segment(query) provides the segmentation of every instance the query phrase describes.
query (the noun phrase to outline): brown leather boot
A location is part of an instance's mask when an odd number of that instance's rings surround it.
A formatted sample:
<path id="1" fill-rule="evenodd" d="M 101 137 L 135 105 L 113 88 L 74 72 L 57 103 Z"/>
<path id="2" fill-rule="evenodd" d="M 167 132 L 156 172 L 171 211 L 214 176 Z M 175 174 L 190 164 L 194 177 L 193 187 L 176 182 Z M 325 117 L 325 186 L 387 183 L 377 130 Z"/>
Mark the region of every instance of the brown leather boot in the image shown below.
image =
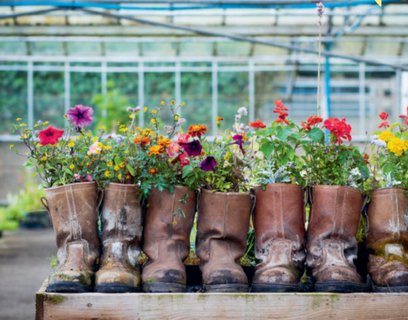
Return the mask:
<path id="1" fill-rule="evenodd" d="M 350 187 L 342 186 L 324 186 L 322 185 L 313 187 L 311 216 L 307 234 L 307 266 L 311 269 L 315 282 L 315 290 L 325 292 L 348 292 L 363 291 L 367 288 L 362 283 L 353 261 L 357 258 L 357 246 L 356 235 L 359 223 L 363 200 L 362 195 L 359 190 Z"/>
<path id="2" fill-rule="evenodd" d="M 140 286 L 141 282 L 140 271 L 137 259 L 140 253 L 140 243 L 142 232 L 141 217 L 140 194 L 138 186 L 127 184 L 109 183 L 105 189 L 105 193 L 102 210 L 102 236 L 103 252 L 100 269 L 96 274 L 95 285 L 96 292 L 133 292 L 140 291 Z"/>
<path id="3" fill-rule="evenodd" d="M 148 262 L 144 265 L 142 275 L 143 287 L 143 291 L 148 292 L 182 292 L 186 291 L 186 274 L 184 262 L 189 253 L 190 245 L 190 234 L 193 223 L 196 210 L 196 196 L 195 192 L 181 186 L 176 186 L 173 193 L 166 191 L 160 191 L 156 189 L 152 189 L 148 198 L 147 211 L 145 219 L 144 234 L 144 243 L 143 250 L 148 258 Z"/>
<path id="4" fill-rule="evenodd" d="M 406 195 L 406 190 L 397 188 L 384 188 L 372 192 L 371 199 L 368 209 L 368 224 L 367 247 L 373 251 L 369 258 L 368 270 L 374 285 L 374 290 L 382 292 L 395 292 L 408 291 L 408 199 Z"/>
<path id="5" fill-rule="evenodd" d="M 94 264 L 96 259 L 99 255 L 99 242 L 97 232 L 97 194 L 95 182 L 86 182 L 84 183 L 77 183 L 46 189 L 47 208 L 50 214 L 56 236 L 56 240 L 58 249 L 57 255 L 59 264 L 55 272 L 50 277 L 47 292 L 86 292 L 92 290 L 94 271 Z"/>
<path id="6" fill-rule="evenodd" d="M 204 289 L 210 292 L 243 292 L 248 291 L 248 280 L 246 275 L 240 265 L 240 260 L 245 253 L 247 232 L 248 234 L 251 205 L 251 198 L 249 193 L 230 193 L 212 192 L 207 190 L 203 190 L 200 198 L 197 228 L 197 255 L 200 259 L 200 268 L 202 272 Z"/>
<path id="7" fill-rule="evenodd" d="M 305 233 L 304 196 L 304 192 L 299 185 L 278 183 L 267 185 L 265 190 L 259 188 L 255 189 L 256 203 L 254 216 L 255 242 L 255 250 L 256 258 L 262 261 L 257 265 L 252 285 L 252 291 L 257 292 L 288 292 L 300 290 L 299 282 L 303 268 L 304 261 L 306 256 L 304 251 Z"/>

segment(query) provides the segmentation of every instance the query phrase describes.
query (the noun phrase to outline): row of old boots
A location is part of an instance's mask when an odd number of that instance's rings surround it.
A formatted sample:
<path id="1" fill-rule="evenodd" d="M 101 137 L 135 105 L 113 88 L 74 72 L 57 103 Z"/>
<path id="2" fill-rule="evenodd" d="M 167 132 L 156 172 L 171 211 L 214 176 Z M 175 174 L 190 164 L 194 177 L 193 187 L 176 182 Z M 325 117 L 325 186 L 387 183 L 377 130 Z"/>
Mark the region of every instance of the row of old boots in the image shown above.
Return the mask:
<path id="1" fill-rule="evenodd" d="M 304 193 L 299 186 L 284 184 L 267 185 L 265 190 L 257 189 L 252 200 L 250 193 L 215 193 L 204 190 L 201 194 L 198 209 L 196 251 L 200 261 L 204 290 L 211 292 L 230 292 L 247 291 L 249 287 L 247 277 L 239 263 L 244 253 L 252 206 L 256 203 L 254 213 L 254 223 L 256 242 L 256 256 L 259 260 L 252 282 L 252 291 L 281 292 L 302 290 L 299 283 L 305 265 L 313 280 L 315 290 L 344 292 L 363 291 L 368 287 L 362 283 L 354 264 L 357 253 L 356 235 L 363 201 L 361 193 L 355 189 L 347 187 L 325 186 L 314 187 L 311 198 L 312 208 L 307 230 L 305 232 Z M 47 292 L 81 292 L 95 290 L 101 292 L 129 292 L 142 290 L 148 292 L 182 292 L 186 290 L 186 274 L 184 262 L 189 253 L 190 243 L 189 238 L 196 210 L 196 194 L 183 187 L 176 187 L 174 192 L 152 190 L 147 201 L 143 235 L 143 250 L 148 258 L 140 274 L 137 259 L 141 251 L 142 219 L 139 189 L 134 185 L 110 184 L 106 187 L 102 205 L 102 254 L 94 277 L 94 265 L 100 254 L 100 249 L 97 231 L 97 196 L 95 183 L 80 183 L 46 190 L 48 206 L 57 238 L 59 267 L 50 277 Z M 407 237 L 408 233 L 407 209 L 408 201 L 402 189 L 382 189 L 373 193 L 368 213 L 369 232 L 366 244 L 371 251 L 368 269 L 377 290 L 403 291 L 408 289 Z"/>

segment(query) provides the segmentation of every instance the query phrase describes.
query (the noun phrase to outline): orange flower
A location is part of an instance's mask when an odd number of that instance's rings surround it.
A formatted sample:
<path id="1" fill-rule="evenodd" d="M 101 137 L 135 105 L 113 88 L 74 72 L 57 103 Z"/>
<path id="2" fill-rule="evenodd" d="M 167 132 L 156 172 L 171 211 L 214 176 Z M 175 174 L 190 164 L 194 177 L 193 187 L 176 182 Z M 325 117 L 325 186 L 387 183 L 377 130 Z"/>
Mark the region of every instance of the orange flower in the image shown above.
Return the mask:
<path id="1" fill-rule="evenodd" d="M 164 147 L 160 145 L 153 145 L 155 146 L 151 146 L 149 149 L 148 155 L 150 156 L 154 155 L 158 155 L 162 153 L 164 151 Z"/>
<path id="2" fill-rule="evenodd" d="M 143 146 L 148 145 L 151 141 L 152 140 L 148 137 L 137 136 L 134 140 L 135 145 L 136 144 L 139 144 Z"/>
<path id="3" fill-rule="evenodd" d="M 148 170 L 149 174 L 153 175 L 157 173 L 159 171 L 155 168 L 151 168 Z"/>
<path id="4" fill-rule="evenodd" d="M 188 128 L 188 132 L 191 136 L 196 137 L 201 137 L 201 135 L 205 134 L 207 130 L 207 128 L 205 125 L 201 124 L 193 124 Z"/>
<path id="5" fill-rule="evenodd" d="M 158 144 L 164 147 L 168 147 L 171 143 L 171 140 L 169 138 L 161 137 L 158 140 Z"/>

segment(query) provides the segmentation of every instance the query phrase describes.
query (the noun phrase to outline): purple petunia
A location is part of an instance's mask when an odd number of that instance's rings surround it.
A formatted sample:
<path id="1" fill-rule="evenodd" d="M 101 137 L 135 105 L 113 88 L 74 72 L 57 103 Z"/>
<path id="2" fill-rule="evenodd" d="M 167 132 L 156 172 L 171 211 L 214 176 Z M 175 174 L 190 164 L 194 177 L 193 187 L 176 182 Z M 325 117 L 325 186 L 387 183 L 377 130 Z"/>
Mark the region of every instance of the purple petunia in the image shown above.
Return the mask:
<path id="1" fill-rule="evenodd" d="M 69 120 L 73 123 L 75 127 L 80 128 L 85 128 L 83 127 L 90 125 L 93 120 L 93 109 L 90 107 L 81 105 L 77 105 L 74 107 L 69 109 L 67 113 Z"/>
<path id="2" fill-rule="evenodd" d="M 202 148 L 201 144 L 199 140 L 193 140 L 193 141 L 186 143 L 182 143 L 180 144 L 188 156 L 198 156 L 201 154 Z"/>
<path id="3" fill-rule="evenodd" d="M 209 156 L 204 159 L 204 160 L 199 163 L 199 167 L 204 171 L 214 171 L 216 166 L 217 166 L 217 162 L 216 160 L 213 156 Z"/>
<path id="4" fill-rule="evenodd" d="M 238 134 L 237 134 L 232 137 L 233 141 L 234 140 L 233 144 L 235 144 L 239 145 L 239 147 L 242 153 L 245 154 L 245 151 L 243 147 L 244 140 L 242 135 Z"/>

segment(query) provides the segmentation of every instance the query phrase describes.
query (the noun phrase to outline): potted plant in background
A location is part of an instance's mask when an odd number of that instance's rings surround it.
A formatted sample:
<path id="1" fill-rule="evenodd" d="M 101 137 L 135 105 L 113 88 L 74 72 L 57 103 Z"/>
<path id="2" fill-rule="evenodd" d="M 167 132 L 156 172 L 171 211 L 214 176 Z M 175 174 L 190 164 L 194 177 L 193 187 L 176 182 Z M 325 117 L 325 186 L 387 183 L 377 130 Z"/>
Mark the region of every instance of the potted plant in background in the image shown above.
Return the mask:
<path id="1" fill-rule="evenodd" d="M 88 152 L 92 146 L 93 139 L 91 133 L 83 129 L 92 122 L 93 109 L 89 107 L 78 105 L 68 110 L 67 117 L 71 124 L 67 132 L 40 121 L 35 124 L 33 129 L 29 129 L 19 118 L 16 128 L 20 130 L 20 137 L 27 147 L 27 165 L 33 167 L 43 182 L 45 188 L 46 198 L 44 202 L 50 214 L 55 233 L 58 250 L 57 254 L 59 263 L 57 270 L 50 276 L 47 291 L 52 292 L 80 292 L 89 291 L 92 286 L 95 260 L 99 255 L 99 242 L 97 234 L 97 189 L 92 175 L 99 159 L 89 159 Z"/>
<path id="2" fill-rule="evenodd" d="M 408 291 L 408 264 L 407 260 L 408 250 L 408 200 L 407 196 L 408 182 L 408 106 L 406 115 L 399 116 L 403 119 L 403 124 L 397 122 L 390 124 L 388 120 L 389 116 L 385 111 L 378 115 L 382 121 L 372 141 L 372 152 L 370 158 L 370 165 L 371 173 L 368 185 L 370 186 L 371 191 L 370 195 L 371 201 L 368 207 L 368 218 L 367 245 L 370 250 L 368 270 L 374 285 L 375 291 L 388 292 Z"/>
<path id="3" fill-rule="evenodd" d="M 95 291 L 100 292 L 130 292 L 141 291 L 141 277 L 139 265 L 137 260 L 141 250 L 142 222 L 142 213 L 140 183 L 140 175 L 141 165 L 135 161 L 135 152 L 134 135 L 136 134 L 135 121 L 137 113 L 140 112 L 141 107 L 127 107 L 130 124 L 126 125 L 121 123 L 118 127 L 118 132 L 104 135 L 99 143 L 103 146 L 100 155 L 101 157 L 97 171 L 97 181 L 105 191 L 101 208 L 102 242 L 102 253 L 100 263 L 100 267 L 95 276 Z M 98 153 L 89 151 L 90 155 L 98 157 Z"/>
<path id="4" fill-rule="evenodd" d="M 244 256 L 246 245 L 246 239 L 249 227 L 251 207 L 251 196 L 249 192 L 249 184 L 245 176 L 245 171 L 249 170 L 247 158 L 252 157 L 247 140 L 247 128 L 241 122 L 243 116 L 247 114 L 247 109 L 243 107 L 238 110 L 235 119 L 235 123 L 232 131 L 226 131 L 221 137 L 216 137 L 211 141 L 203 141 L 203 149 L 206 157 L 197 164 L 205 173 L 202 177 L 202 187 L 199 203 L 197 230 L 196 251 L 200 261 L 200 268 L 202 272 L 204 289 L 210 292 L 243 292 L 248 291 L 248 279 L 239 261 Z"/>
<path id="5" fill-rule="evenodd" d="M 311 186 L 311 211 L 307 234 L 307 256 L 306 265 L 313 274 L 315 291 L 353 292 L 366 290 L 366 286 L 362 283 L 353 261 L 357 256 L 357 243 L 356 239 L 363 203 L 363 196 L 361 191 L 365 180 L 368 176 L 368 169 L 363 155 L 356 147 L 343 144 L 344 140 L 351 141 L 351 127 L 345 119 L 331 118 L 327 119 L 323 122 L 315 120 L 317 116 L 311 116 L 302 125 L 304 159 L 306 163 L 306 171 L 304 176 L 307 185 Z M 328 132 L 327 138 L 324 129 Z"/>
<path id="6" fill-rule="evenodd" d="M 253 128 L 251 142 L 259 150 L 251 164 L 252 170 L 250 176 L 251 183 L 255 188 L 256 203 L 254 213 L 255 245 L 255 254 L 258 261 L 252 285 L 252 291 L 259 292 L 284 292 L 300 290 L 299 281 L 303 273 L 303 266 L 305 259 L 305 233 L 304 190 L 305 180 L 303 176 L 305 172 L 305 161 L 300 155 L 301 139 L 300 128 L 287 118 L 288 110 L 282 102 L 277 100 L 274 112 L 279 116 L 268 127 L 259 120 L 248 124 Z M 322 121 L 320 117 L 315 117 L 312 122 L 317 123 Z"/>
<path id="7" fill-rule="evenodd" d="M 149 110 L 145 108 L 144 112 L 150 117 L 150 126 L 139 130 L 134 140 L 136 147 L 136 161 L 142 165 L 140 169 L 141 190 L 144 196 L 148 196 L 144 227 L 144 239 L 143 252 L 147 255 L 148 259 L 144 265 L 142 274 L 143 288 L 144 292 L 182 292 L 186 290 L 186 273 L 184 262 L 189 253 L 190 245 L 190 235 L 196 210 L 196 191 L 199 185 L 199 169 L 191 170 L 186 169 L 189 159 L 200 154 L 200 146 L 199 141 L 191 138 L 199 136 L 205 133 L 206 129 L 205 125 L 193 125 L 188 133 L 182 133 L 180 129 L 185 120 L 180 117 L 180 107 L 173 100 L 168 106 L 163 100 L 159 107 Z M 171 114 L 171 124 L 163 123 L 162 115 L 166 112 Z"/>

